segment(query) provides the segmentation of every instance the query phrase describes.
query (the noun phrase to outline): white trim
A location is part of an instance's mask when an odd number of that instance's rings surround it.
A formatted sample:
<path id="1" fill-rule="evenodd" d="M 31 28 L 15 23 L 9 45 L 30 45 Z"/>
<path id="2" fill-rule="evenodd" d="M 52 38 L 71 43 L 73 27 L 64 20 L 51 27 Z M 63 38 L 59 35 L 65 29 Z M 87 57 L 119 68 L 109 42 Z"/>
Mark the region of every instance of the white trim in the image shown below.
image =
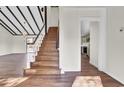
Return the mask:
<path id="1" fill-rule="evenodd" d="M 114 74 L 107 71 L 105 71 L 103 72 L 107 74 L 122 84 L 124 84 L 124 81 L 119 79 L 118 80 L 118 76 L 117 78 Z"/>
<path id="2" fill-rule="evenodd" d="M 65 74 L 66 73 L 62 70 L 61 69 L 61 74 Z"/>
<path id="3" fill-rule="evenodd" d="M 97 65 L 90 61 L 89 62 L 90 64 L 97 68 L 98 68 Z"/>
<path id="4" fill-rule="evenodd" d="M 98 64 L 99 62 L 98 66 L 99 64 L 98 68 L 99 67 L 98 69 L 101 71 L 105 71 L 106 69 L 106 60 L 107 56 L 106 58 L 107 54 L 106 43 L 107 45 L 106 36 L 107 38 L 106 34 L 107 36 L 106 32 L 107 34 L 106 25 L 106 8 L 103 9 L 101 9 L 101 11 L 102 15 L 100 19 L 101 19 L 100 26 L 99 40 L 99 45 L 98 56 L 99 54 L 98 59 Z"/>

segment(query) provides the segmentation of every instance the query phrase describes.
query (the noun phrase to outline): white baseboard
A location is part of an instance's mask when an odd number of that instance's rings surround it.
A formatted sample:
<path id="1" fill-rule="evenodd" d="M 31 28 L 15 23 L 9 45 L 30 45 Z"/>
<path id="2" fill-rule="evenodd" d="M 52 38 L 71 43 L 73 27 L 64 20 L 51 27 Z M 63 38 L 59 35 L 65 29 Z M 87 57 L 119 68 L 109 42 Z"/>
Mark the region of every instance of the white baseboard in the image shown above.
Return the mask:
<path id="1" fill-rule="evenodd" d="M 0 54 L 0 56 L 5 56 L 13 54 L 14 53 L 2 53 L 4 54 Z"/>
<path id="2" fill-rule="evenodd" d="M 121 80 L 113 74 L 107 71 L 102 71 L 107 74 L 119 82 L 123 84 L 124 84 L 124 81 Z"/>
<path id="3" fill-rule="evenodd" d="M 82 70 L 71 70 L 73 69 L 69 70 L 71 69 L 66 70 L 68 69 L 64 70 L 61 69 L 61 74 L 65 74 L 67 72 L 78 72 Z"/>
<path id="4" fill-rule="evenodd" d="M 62 70 L 61 69 L 61 74 L 65 74 L 66 73 Z"/>
<path id="5" fill-rule="evenodd" d="M 95 67 L 98 68 L 98 66 L 97 66 L 93 63 L 90 61 L 89 63 Z"/>
<path id="6" fill-rule="evenodd" d="M 102 71 L 110 76 L 119 82 L 123 84 L 124 84 L 124 81 L 121 80 L 112 73 L 111 73 L 106 70 L 100 70 L 98 71 Z M 96 65 L 91 62 L 89 63 L 99 69 Z"/>

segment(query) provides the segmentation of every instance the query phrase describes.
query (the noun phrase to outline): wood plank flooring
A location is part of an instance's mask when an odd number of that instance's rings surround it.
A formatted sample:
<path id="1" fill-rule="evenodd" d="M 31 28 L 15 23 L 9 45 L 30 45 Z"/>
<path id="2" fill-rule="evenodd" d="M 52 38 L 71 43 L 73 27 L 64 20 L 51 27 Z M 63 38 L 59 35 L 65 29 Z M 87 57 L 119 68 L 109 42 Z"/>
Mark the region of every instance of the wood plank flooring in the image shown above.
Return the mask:
<path id="1" fill-rule="evenodd" d="M 23 69 L 26 67 L 27 63 L 27 54 L 25 53 L 14 53 L 16 54 L 11 54 L 0 56 L 0 77 L 16 77 L 23 76 Z"/>
<path id="2" fill-rule="evenodd" d="M 83 55 L 82 56 L 82 71 L 80 72 L 65 72 L 67 73 L 60 75 L 62 74 L 58 75 L 60 74 L 56 75 L 52 74 L 53 75 L 34 75 L 29 78 L 29 79 L 18 85 L 16 86 L 19 87 L 71 87 L 73 83 L 74 79 L 75 81 L 76 76 L 100 76 L 104 87 L 120 87 L 124 86 L 124 85 L 120 83 L 111 77 L 104 73 L 97 70 L 97 68 L 96 68 L 90 64 L 89 63 L 89 58 L 87 56 Z"/>

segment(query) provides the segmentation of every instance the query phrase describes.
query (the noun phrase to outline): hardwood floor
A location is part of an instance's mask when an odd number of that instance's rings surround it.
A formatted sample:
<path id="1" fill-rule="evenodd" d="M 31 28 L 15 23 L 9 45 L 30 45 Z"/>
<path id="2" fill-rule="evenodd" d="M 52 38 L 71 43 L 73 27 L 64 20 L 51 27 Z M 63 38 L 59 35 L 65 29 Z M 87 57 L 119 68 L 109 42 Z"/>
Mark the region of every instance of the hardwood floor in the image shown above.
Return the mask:
<path id="1" fill-rule="evenodd" d="M 23 76 L 23 69 L 25 68 L 27 63 L 26 64 L 27 60 L 27 54 L 23 53 L 17 53 L 13 54 L 10 54 L 2 56 L 0 56 L 0 77 L 16 77 Z"/>
<path id="2" fill-rule="evenodd" d="M 49 75 L 34 75 L 29 78 L 29 79 L 18 85 L 16 86 L 19 87 L 71 87 L 73 83 L 74 79 L 75 81 L 76 76 L 100 76 L 104 87 L 120 87 L 124 86 L 124 85 L 123 85 L 111 77 L 104 73 L 97 70 L 97 68 L 96 68 L 90 64 L 89 65 L 89 60 L 87 56 L 82 55 L 82 71 L 80 72 L 65 72 L 67 73 L 60 75 L 62 74 L 54 75 L 55 74 Z"/>

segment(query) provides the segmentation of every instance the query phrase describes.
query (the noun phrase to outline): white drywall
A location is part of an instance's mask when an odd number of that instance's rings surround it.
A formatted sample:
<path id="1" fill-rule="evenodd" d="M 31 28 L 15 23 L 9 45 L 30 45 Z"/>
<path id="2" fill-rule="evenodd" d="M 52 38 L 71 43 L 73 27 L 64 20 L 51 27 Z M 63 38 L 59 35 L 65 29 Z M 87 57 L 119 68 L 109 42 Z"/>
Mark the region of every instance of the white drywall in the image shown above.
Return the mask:
<path id="1" fill-rule="evenodd" d="M 101 13 L 100 11 L 96 9 L 91 9 L 93 10 L 83 8 L 67 7 L 60 7 L 59 13 L 60 17 L 59 19 L 60 21 L 60 50 L 60 68 L 64 71 L 80 71 L 81 69 L 81 49 L 80 51 L 81 42 L 80 21 L 82 17 L 90 16 L 93 17 L 98 17 L 102 14 Z"/>
<path id="2" fill-rule="evenodd" d="M 11 34 L 7 31 L 0 25 L 0 55 L 4 55 L 9 54 L 12 52 L 12 48 L 13 42 L 12 41 L 13 39 Z"/>
<path id="3" fill-rule="evenodd" d="M 13 38 L 13 46 L 12 44 L 13 51 L 11 52 L 16 53 L 26 53 L 26 41 L 25 37 L 21 36 L 16 36 L 14 37 Z"/>
<path id="4" fill-rule="evenodd" d="M 113 77 L 115 78 L 124 84 L 124 73 L 123 75 L 124 71 L 123 73 L 124 69 L 124 31 L 122 32 L 120 32 L 120 28 L 123 27 L 124 27 L 124 7 L 110 7 L 106 10 L 108 10 L 107 15 L 108 18 L 106 19 L 108 20 L 107 23 L 107 30 L 108 28 L 107 33 L 107 69 L 106 69 L 108 73 L 109 74 Z"/>
<path id="5" fill-rule="evenodd" d="M 24 38 L 25 37 L 16 36 L 16 37 L 11 35 L 9 32 L 0 25 L 0 55 L 5 55 L 15 53 L 26 53 L 26 44 Z"/>
<path id="6" fill-rule="evenodd" d="M 48 6 L 47 9 L 47 29 L 50 27 L 54 27 L 58 26 L 59 12 L 59 8 L 57 7 L 52 7 Z"/>
<path id="7" fill-rule="evenodd" d="M 52 7 L 51 10 L 51 26 L 54 26 L 52 27 L 56 26 L 55 27 L 58 26 L 59 13 L 59 8 L 57 7 Z"/>
<path id="8" fill-rule="evenodd" d="M 51 7 L 49 6 L 47 6 L 47 31 L 51 25 Z"/>
<path id="9" fill-rule="evenodd" d="M 101 23 L 100 24 L 100 28 L 102 28 L 104 29 L 105 21 L 107 22 L 107 26 L 106 31 L 101 29 L 102 33 L 99 33 L 99 37 L 98 56 L 98 62 L 102 62 L 100 64 L 104 64 L 100 66 L 100 70 L 102 69 L 111 76 L 124 84 L 124 75 L 123 73 L 124 69 L 123 65 L 124 66 L 124 43 L 123 44 L 124 38 L 124 32 L 120 32 L 120 28 L 124 27 L 124 7 L 105 7 L 107 8 L 107 12 L 106 16 L 107 20 L 106 21 L 105 19 L 105 13 L 101 15 L 104 15 L 102 18 L 103 22 Z M 84 8 L 65 7 L 60 7 L 60 69 L 61 67 L 63 71 L 79 71 L 80 69 L 80 61 L 81 63 L 80 56 L 80 23 L 79 21 L 81 17 L 91 16 L 95 17 L 96 16 L 100 16 L 100 15 L 100 12 L 96 11 L 85 10 L 85 8 L 83 9 Z M 103 27 L 101 27 L 102 25 Z M 96 64 L 95 62 L 94 64 Z M 99 64 L 97 65 L 99 66 Z M 106 67 L 103 67 L 104 66 Z"/>
<path id="10" fill-rule="evenodd" d="M 94 65 L 96 67 L 98 67 L 98 44 L 99 40 L 98 42 L 99 38 L 98 35 L 99 37 L 99 30 L 100 32 L 99 26 L 99 22 L 90 22 L 90 63 Z"/>
<path id="11" fill-rule="evenodd" d="M 88 20 L 85 20 L 81 21 L 81 36 L 83 36 L 89 33 L 89 26 L 90 22 Z"/>

